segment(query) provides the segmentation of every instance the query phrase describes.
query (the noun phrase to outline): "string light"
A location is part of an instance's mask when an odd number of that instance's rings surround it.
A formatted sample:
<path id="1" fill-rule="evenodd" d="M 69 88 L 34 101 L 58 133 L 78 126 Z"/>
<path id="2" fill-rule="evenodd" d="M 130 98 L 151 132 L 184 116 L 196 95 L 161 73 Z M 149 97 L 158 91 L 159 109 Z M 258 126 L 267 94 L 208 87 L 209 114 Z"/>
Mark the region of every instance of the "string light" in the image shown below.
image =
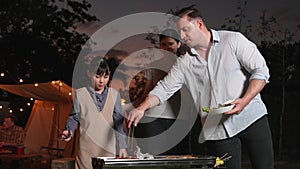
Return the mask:
<path id="1" fill-rule="evenodd" d="M 4 77 L 6 75 L 2 72 L 0 75 L 2 77 Z"/>
<path id="2" fill-rule="evenodd" d="M 20 113 L 24 114 L 25 111 L 27 116 L 27 111 L 29 110 L 30 106 L 34 106 L 33 105 L 34 98 L 30 98 L 25 101 L 24 100 L 23 105 L 10 105 L 14 107 L 8 107 L 1 105 L 0 104 L 0 109 L 2 112 L 4 108 L 7 113 L 8 110 L 8 113 Z M 58 87 L 63 87 L 63 82 L 59 80 L 50 82 L 54 85 L 60 86 Z M 17 78 L 16 82 L 23 83 L 27 80 L 25 80 L 22 78 Z M 6 75 L 4 72 L 0 72 L 0 76 L 3 77 Z M 32 84 L 36 87 L 40 86 L 39 85 L 39 83 L 38 84 L 37 82 Z M 56 107 L 52 107 L 51 109 L 52 111 L 56 111 Z M 72 96 L 72 91 L 69 91 L 68 94 L 70 96 Z"/>
<path id="3" fill-rule="evenodd" d="M 61 87 L 63 86 L 63 82 L 59 80 L 55 81 L 51 81 L 51 82 L 53 85 L 57 85 Z M 23 112 L 26 110 L 23 108 L 16 108 L 17 112 L 20 111 L 18 112 Z M 15 110 L 13 108 L 9 108 L 8 111 L 9 113 L 13 113 Z M 18 80 L 21 84 L 22 83 L 25 81 L 21 78 L 18 78 Z M 31 102 L 28 102 L 24 104 L 29 107 L 30 106 L 32 105 Z M 3 77 L 5 76 L 5 74 L 3 71 L 1 74 L 0 72 L 0 76 Z M 38 83 L 34 83 L 34 86 L 37 87 L 40 85 Z M 71 96 L 72 96 L 72 91 L 68 92 L 68 95 Z M 0 110 L 2 110 L 4 108 L 1 104 L 0 106 Z M 50 109 L 53 111 L 55 111 L 55 108 L 53 107 Z M 34 101 L 34 98 L 30 98 L 30 101 Z"/>

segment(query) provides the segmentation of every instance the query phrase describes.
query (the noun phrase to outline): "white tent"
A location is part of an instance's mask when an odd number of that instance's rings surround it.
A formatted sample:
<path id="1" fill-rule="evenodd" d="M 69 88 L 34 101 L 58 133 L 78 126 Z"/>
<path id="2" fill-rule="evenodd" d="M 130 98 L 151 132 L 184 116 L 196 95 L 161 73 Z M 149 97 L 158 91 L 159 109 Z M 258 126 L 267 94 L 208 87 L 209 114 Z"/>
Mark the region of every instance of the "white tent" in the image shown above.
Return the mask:
<path id="1" fill-rule="evenodd" d="M 23 97 L 36 99 L 35 100 L 33 107 L 28 120 L 25 127 L 26 136 L 25 141 L 25 153 L 42 153 L 44 149 L 50 150 L 62 153 L 63 152 L 63 155 L 69 157 L 73 155 L 73 141 L 68 143 L 61 141 L 56 140 L 65 126 L 66 120 L 72 108 L 72 88 L 66 84 L 60 81 L 53 81 L 51 82 L 32 84 L 10 85 L 0 85 L 0 88 L 9 92 Z M 64 151 L 56 151 L 60 149 Z"/>

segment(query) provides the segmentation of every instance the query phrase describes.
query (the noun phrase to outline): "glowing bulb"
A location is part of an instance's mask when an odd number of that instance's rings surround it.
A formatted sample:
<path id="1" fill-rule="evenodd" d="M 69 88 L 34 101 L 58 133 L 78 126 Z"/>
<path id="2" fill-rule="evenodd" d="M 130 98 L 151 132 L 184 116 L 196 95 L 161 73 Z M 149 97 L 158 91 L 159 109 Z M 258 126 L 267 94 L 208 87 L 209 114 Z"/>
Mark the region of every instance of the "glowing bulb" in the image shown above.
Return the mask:
<path id="1" fill-rule="evenodd" d="M 6 74 L 2 73 L 0 75 L 1 77 L 5 77 L 3 76 Z"/>
<path id="2" fill-rule="evenodd" d="M 19 79 L 19 82 L 22 83 L 23 83 L 23 79 Z"/>
<path id="3" fill-rule="evenodd" d="M 18 109 L 21 111 L 19 112 L 23 112 L 23 108 Z"/>
<path id="4" fill-rule="evenodd" d="M 121 105 L 125 105 L 126 100 L 121 98 Z"/>
<path id="5" fill-rule="evenodd" d="M 13 111 L 14 110 L 9 110 L 9 113 L 12 113 Z"/>
<path id="6" fill-rule="evenodd" d="M 27 106 L 30 106 L 32 104 L 28 103 L 27 102 Z"/>
<path id="7" fill-rule="evenodd" d="M 39 86 L 38 85 L 38 83 L 35 83 L 35 87 Z"/>
<path id="8" fill-rule="evenodd" d="M 0 109 L 4 108 L 2 107 L 4 106 L 0 105 Z"/>

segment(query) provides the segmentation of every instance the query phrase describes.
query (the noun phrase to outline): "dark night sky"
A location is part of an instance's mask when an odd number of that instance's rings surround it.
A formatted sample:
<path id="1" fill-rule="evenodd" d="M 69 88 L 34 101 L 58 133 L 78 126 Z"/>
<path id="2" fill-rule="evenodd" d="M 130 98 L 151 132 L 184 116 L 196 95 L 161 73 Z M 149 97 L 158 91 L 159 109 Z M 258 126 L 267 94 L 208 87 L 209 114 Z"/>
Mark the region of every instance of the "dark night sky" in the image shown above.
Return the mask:
<path id="1" fill-rule="evenodd" d="M 185 0 L 187 1 L 179 0 L 168 0 L 164 1 L 158 0 L 132 0 L 126 1 L 112 0 L 104 2 L 97 0 L 89 0 L 92 4 L 91 13 L 97 15 L 105 23 L 123 16 L 134 13 L 139 12 L 166 12 L 170 9 L 186 7 L 192 4 L 197 4 L 201 9 L 203 14 L 206 19 L 208 24 L 212 27 L 218 27 L 223 22 L 226 17 L 231 17 L 235 14 L 238 2 L 238 0 L 229 1 L 217 0 Z M 251 19 L 257 19 L 260 15 L 263 10 L 267 10 L 270 14 L 278 19 L 278 21 L 285 25 L 293 25 L 300 24 L 300 10 L 298 10 L 300 3 L 298 0 L 248 0 L 248 3 L 246 11 L 246 15 Z"/>
<path id="2" fill-rule="evenodd" d="M 100 22 L 94 22 L 83 25 L 79 27 L 80 31 L 85 33 L 91 35 L 102 27 L 121 17 L 136 13 L 145 12 L 167 12 L 171 9 L 181 8 L 193 4 L 197 4 L 201 10 L 207 26 L 214 29 L 219 29 L 224 22 L 226 18 L 233 18 L 237 12 L 238 0 L 230 1 L 216 0 L 211 0 L 207 1 L 201 0 L 168 0 L 164 1 L 160 0 L 133 0 L 125 1 L 113 0 L 107 1 L 93 0 L 89 0 L 93 7 L 89 10 L 91 14 L 97 16 L 100 20 Z M 293 32 L 297 29 L 297 25 L 300 24 L 300 10 L 296 9 L 300 6 L 300 0 L 248 0 L 245 13 L 247 20 L 251 20 L 252 32 L 254 34 L 258 24 L 258 20 L 264 10 L 266 10 L 268 16 L 272 16 L 276 18 L 279 24 L 279 28 L 283 30 L 286 28 Z M 298 31 L 296 35 L 296 40 L 300 40 L 300 32 Z M 252 35 L 252 39 L 254 42 L 258 41 L 254 35 Z M 142 38 L 135 37 L 135 41 Z M 133 49 L 126 47 L 129 51 Z"/>

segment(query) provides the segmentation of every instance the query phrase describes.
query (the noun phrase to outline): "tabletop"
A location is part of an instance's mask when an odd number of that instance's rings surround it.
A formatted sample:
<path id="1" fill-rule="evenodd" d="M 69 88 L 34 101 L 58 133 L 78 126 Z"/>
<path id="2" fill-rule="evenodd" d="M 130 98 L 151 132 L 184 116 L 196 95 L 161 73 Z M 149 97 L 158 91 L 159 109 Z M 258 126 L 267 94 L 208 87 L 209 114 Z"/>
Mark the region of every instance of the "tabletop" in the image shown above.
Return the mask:
<path id="1" fill-rule="evenodd" d="M 28 169 L 32 168 L 33 165 L 34 167 L 34 163 L 41 158 L 41 155 L 35 154 L 23 154 L 17 155 L 19 154 L 0 153 L 0 169 Z"/>

